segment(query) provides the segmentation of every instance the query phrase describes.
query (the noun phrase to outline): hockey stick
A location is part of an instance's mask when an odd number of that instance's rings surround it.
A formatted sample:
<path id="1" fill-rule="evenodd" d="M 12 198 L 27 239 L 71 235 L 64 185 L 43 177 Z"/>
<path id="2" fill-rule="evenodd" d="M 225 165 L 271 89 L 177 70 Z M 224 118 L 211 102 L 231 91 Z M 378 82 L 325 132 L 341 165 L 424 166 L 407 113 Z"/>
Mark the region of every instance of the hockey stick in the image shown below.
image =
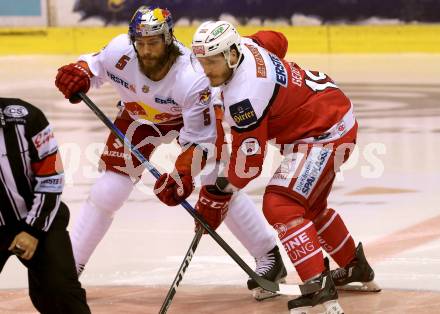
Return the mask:
<path id="1" fill-rule="evenodd" d="M 316 292 L 321 288 L 319 284 L 304 284 L 300 285 L 294 284 L 280 284 L 265 279 L 257 275 L 241 258 L 205 221 L 203 217 L 185 200 L 180 205 L 196 220 L 228 255 L 263 289 L 277 294 L 290 295 L 310 294 Z M 157 179 L 161 176 L 158 171 L 126 137 L 93 102 L 88 96 L 81 92 L 77 94 L 96 115 L 110 130 L 135 156 L 150 173 Z"/>
<path id="2" fill-rule="evenodd" d="M 179 269 L 174 280 L 160 309 L 159 314 L 166 314 L 176 292 L 176 290 L 179 285 L 188 266 L 191 261 L 195 251 L 198 245 L 203 234 L 203 228 L 198 228 L 196 233 L 185 256 Z"/>

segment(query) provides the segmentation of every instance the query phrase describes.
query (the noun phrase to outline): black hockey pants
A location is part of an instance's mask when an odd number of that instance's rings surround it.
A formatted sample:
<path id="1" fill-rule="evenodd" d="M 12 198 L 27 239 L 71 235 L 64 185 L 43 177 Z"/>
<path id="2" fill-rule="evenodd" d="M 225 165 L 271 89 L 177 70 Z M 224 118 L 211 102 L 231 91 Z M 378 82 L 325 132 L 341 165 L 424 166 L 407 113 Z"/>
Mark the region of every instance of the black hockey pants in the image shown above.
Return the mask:
<path id="1" fill-rule="evenodd" d="M 87 314 L 91 313 L 87 304 L 85 291 L 78 280 L 69 235 L 66 229 L 69 219 L 69 210 L 65 204 L 61 203 L 59 210 L 48 232 L 40 239 L 34 255 L 31 260 L 18 259 L 28 268 L 29 294 L 33 304 L 38 311 L 43 314 Z M 0 229 L 0 273 L 11 254 L 8 248 L 14 238 L 20 231 L 19 227 L 11 226 L 2 226 Z"/>

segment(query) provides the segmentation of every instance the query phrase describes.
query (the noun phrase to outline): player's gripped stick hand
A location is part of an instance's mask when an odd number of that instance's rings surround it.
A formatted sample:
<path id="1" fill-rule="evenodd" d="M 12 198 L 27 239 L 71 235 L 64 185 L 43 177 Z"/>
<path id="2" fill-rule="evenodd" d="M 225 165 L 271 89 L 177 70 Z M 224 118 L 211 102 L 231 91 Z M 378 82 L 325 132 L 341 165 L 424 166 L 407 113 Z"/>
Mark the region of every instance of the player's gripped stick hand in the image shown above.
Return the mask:
<path id="1" fill-rule="evenodd" d="M 169 206 L 175 206 L 179 204 L 184 200 L 191 194 L 194 189 L 194 186 L 192 178 L 190 175 L 178 174 L 179 177 L 174 178 L 174 175 L 163 173 L 156 182 L 154 187 L 154 191 L 157 197 L 164 203 Z"/>
<path id="2" fill-rule="evenodd" d="M 79 92 L 87 93 L 90 87 L 90 80 L 92 75 L 86 63 L 82 62 L 73 63 L 63 66 L 58 69 L 58 73 L 55 80 L 55 85 L 71 103 L 79 103 L 81 100 L 81 98 L 75 95 Z"/>
<path id="3" fill-rule="evenodd" d="M 16 235 L 9 248 L 7 249 L 9 250 L 19 257 L 26 260 L 30 260 L 33 256 L 37 247 L 38 243 L 38 239 L 32 236 L 26 232 L 23 231 Z"/>
<path id="4" fill-rule="evenodd" d="M 218 190 L 215 185 L 206 185 L 201 188 L 199 196 L 195 209 L 206 221 L 212 229 L 216 230 L 221 223 L 225 218 L 229 208 L 229 202 L 232 196 L 232 193 L 223 193 Z M 197 221 L 195 221 L 196 225 L 196 230 L 199 226 Z M 206 230 L 204 230 L 204 234 L 207 234 Z"/>

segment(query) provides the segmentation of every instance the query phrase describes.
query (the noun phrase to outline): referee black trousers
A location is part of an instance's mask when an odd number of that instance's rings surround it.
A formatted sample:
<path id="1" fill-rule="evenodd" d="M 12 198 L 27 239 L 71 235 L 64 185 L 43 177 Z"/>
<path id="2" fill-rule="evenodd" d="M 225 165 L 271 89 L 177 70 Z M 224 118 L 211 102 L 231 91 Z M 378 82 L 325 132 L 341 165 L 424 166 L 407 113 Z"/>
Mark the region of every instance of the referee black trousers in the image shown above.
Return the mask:
<path id="1" fill-rule="evenodd" d="M 18 259 L 28 268 L 29 294 L 33 304 L 38 311 L 43 314 L 87 314 L 91 313 L 87 304 L 85 291 L 78 280 L 69 235 L 66 229 L 69 219 L 69 212 L 67 206 L 63 203 L 61 203 L 59 210 L 48 232 L 40 239 L 35 253 L 31 260 L 27 261 L 22 259 Z M 0 228 L 0 273 L 11 254 L 8 248 L 14 238 L 21 230 L 16 227 L 5 226 Z"/>

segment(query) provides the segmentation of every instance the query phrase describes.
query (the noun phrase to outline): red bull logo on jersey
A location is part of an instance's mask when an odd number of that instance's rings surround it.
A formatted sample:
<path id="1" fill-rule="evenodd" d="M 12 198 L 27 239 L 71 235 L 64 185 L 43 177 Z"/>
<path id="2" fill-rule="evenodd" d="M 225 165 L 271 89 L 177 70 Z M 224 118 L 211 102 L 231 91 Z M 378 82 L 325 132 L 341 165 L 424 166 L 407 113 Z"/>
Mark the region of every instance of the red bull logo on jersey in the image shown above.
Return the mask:
<path id="1" fill-rule="evenodd" d="M 146 116 L 147 114 L 147 113 L 143 107 L 136 102 L 129 102 L 125 103 L 125 109 L 130 113 L 137 116 Z"/>
<path id="2" fill-rule="evenodd" d="M 160 122 L 172 120 L 172 119 L 180 117 L 180 114 L 175 115 L 168 113 L 167 113 L 163 112 L 165 113 L 156 114 L 154 117 L 155 120 Z"/>
<path id="3" fill-rule="evenodd" d="M 208 105 L 211 99 L 211 91 L 209 87 L 207 87 L 199 93 L 199 102 L 203 105 Z"/>
<path id="4" fill-rule="evenodd" d="M 140 102 L 125 102 L 125 108 L 129 114 L 137 119 L 142 120 L 147 120 L 154 123 L 160 123 L 179 118 L 181 115 L 180 107 L 176 106 L 172 106 L 173 110 L 172 111 L 176 113 L 163 112 L 159 110 L 153 106 Z"/>

